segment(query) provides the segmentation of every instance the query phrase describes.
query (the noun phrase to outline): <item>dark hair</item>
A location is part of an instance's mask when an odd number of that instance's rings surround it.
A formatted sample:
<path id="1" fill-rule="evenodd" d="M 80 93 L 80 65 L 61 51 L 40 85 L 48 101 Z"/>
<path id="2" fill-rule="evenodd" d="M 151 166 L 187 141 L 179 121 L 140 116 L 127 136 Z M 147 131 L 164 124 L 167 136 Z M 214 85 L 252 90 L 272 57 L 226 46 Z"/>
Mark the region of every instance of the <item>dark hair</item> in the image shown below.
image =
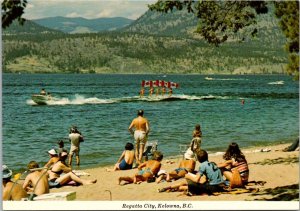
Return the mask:
<path id="1" fill-rule="evenodd" d="M 27 166 L 28 170 L 29 169 L 39 168 L 39 164 L 35 161 L 30 161 L 28 165 Z"/>
<path id="2" fill-rule="evenodd" d="M 200 163 L 207 161 L 208 161 L 208 154 L 205 150 L 201 150 L 197 149 L 195 151 L 197 158 Z"/>
<path id="3" fill-rule="evenodd" d="M 81 134 L 78 129 L 77 126 L 72 126 L 69 131 L 69 133 L 79 133 L 81 136 Z"/>
<path id="4" fill-rule="evenodd" d="M 200 124 L 196 124 L 195 126 L 195 130 L 196 130 L 200 131 L 201 129 L 201 128 Z"/>
<path id="5" fill-rule="evenodd" d="M 64 144 L 63 140 L 59 140 L 57 143 L 59 146 L 64 147 Z"/>
<path id="6" fill-rule="evenodd" d="M 239 148 L 238 144 L 234 142 L 232 142 L 228 147 L 224 155 L 223 154 L 223 158 L 226 160 L 229 160 L 233 158 L 237 161 L 246 161 L 244 154 L 243 154 Z"/>
<path id="7" fill-rule="evenodd" d="M 127 144 L 126 142 L 125 149 L 126 150 L 132 150 L 134 147 L 132 143 L 128 142 Z"/>
<path id="8" fill-rule="evenodd" d="M 143 116 L 144 112 L 144 111 L 140 109 L 139 111 L 138 109 L 138 116 Z"/>
<path id="9" fill-rule="evenodd" d="M 163 158 L 163 154 L 159 151 L 155 151 L 153 154 L 152 160 L 153 159 L 154 160 L 161 161 Z"/>

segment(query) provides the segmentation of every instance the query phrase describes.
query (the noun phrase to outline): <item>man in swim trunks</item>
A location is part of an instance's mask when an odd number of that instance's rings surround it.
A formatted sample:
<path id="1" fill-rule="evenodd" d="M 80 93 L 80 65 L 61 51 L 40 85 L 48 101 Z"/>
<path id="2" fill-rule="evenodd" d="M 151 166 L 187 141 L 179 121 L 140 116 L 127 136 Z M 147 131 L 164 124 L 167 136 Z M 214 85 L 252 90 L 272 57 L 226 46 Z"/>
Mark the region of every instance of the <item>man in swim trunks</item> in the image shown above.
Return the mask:
<path id="1" fill-rule="evenodd" d="M 134 119 L 133 120 L 130 125 L 128 129 L 130 133 L 134 136 L 135 142 L 135 155 L 137 164 L 141 164 L 141 162 L 144 150 L 145 145 L 147 141 L 147 137 L 150 129 L 149 126 L 148 120 L 142 116 L 144 115 L 144 110 L 138 110 L 138 117 Z M 135 129 L 133 132 L 133 128 L 135 128 Z"/>

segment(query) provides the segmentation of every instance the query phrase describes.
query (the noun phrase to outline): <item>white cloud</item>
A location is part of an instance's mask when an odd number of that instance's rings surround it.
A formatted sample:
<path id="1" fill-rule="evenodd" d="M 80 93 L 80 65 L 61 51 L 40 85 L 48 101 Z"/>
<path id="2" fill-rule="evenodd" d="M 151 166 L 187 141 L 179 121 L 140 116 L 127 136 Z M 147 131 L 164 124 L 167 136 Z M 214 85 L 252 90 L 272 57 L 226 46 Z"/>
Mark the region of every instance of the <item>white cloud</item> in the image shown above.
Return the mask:
<path id="1" fill-rule="evenodd" d="M 114 13 L 115 12 L 111 9 L 106 9 L 102 11 L 96 15 L 97 18 L 106 17 L 112 17 Z"/>
<path id="2" fill-rule="evenodd" d="M 47 0 L 28 0 L 28 4 L 26 8 L 24 17 L 30 19 L 36 19 L 46 17 L 62 16 L 67 17 L 82 17 L 92 19 L 92 18 L 107 17 L 124 17 L 132 19 L 135 19 L 139 17 L 148 10 L 147 4 L 153 3 L 157 0 Z"/>
<path id="3" fill-rule="evenodd" d="M 74 12 L 68 14 L 67 13 L 65 17 L 73 18 L 76 17 L 80 17 L 80 15 L 78 13 Z"/>

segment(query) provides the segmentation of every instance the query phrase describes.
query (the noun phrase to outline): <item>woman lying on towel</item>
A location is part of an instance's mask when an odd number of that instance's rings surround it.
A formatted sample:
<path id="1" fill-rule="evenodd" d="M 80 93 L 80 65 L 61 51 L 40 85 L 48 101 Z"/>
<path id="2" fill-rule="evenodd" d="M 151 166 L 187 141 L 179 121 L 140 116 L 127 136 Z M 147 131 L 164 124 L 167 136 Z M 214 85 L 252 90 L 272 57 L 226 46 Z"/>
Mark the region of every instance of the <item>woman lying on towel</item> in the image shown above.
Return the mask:
<path id="1" fill-rule="evenodd" d="M 132 177 L 126 176 L 128 177 L 119 177 L 118 180 L 118 184 L 121 184 L 122 181 L 124 181 L 128 183 L 132 183 L 136 184 L 140 182 L 147 181 L 151 182 L 155 180 L 155 177 L 159 171 L 161 166 L 161 163 L 160 163 L 163 158 L 163 154 L 161 152 L 157 151 L 156 150 L 153 154 L 153 156 L 152 160 L 149 160 L 139 165 L 138 168 L 139 171 Z"/>
<path id="2" fill-rule="evenodd" d="M 97 182 L 97 180 L 85 180 L 80 178 L 76 175 L 73 173 L 71 168 L 67 166 L 66 161 L 65 163 L 67 156 L 68 158 L 68 153 L 64 152 L 61 152 L 59 156 L 59 161 L 56 162 L 48 172 L 49 174 L 49 186 L 52 187 L 56 187 L 68 184 L 69 182 L 73 181 L 81 185 L 83 185 L 92 184 Z"/>
<path id="3" fill-rule="evenodd" d="M 239 148 L 238 144 L 233 142 L 229 145 L 227 150 L 223 156 L 225 162 L 218 165 L 218 167 L 222 170 L 223 174 L 230 183 L 230 187 L 232 188 L 237 187 L 243 187 L 248 183 L 249 171 L 247 161 L 244 155 Z"/>

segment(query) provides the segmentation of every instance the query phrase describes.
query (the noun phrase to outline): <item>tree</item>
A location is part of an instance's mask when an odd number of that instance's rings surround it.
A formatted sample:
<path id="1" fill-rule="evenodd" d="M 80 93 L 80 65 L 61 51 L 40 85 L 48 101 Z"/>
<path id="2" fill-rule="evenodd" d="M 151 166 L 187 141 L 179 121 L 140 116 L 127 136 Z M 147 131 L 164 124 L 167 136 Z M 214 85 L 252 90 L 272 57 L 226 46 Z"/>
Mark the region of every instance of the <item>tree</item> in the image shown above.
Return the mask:
<path id="1" fill-rule="evenodd" d="M 2 5 L 1 3 L 2 9 L 2 27 L 3 29 L 7 27 L 16 19 L 17 19 L 20 24 L 23 24 L 25 21 L 24 17 L 23 19 L 22 16 L 23 14 L 27 4 L 27 0 L 3 0 Z"/>
<path id="2" fill-rule="evenodd" d="M 159 0 L 154 4 L 149 5 L 149 9 L 166 13 L 174 9 L 181 10 L 185 9 L 190 13 L 194 13 L 199 19 L 197 31 L 208 42 L 217 46 L 227 41 L 227 39 L 246 27 L 255 24 L 257 15 L 263 14 L 268 12 L 268 3 L 264 1 L 211 1 L 177 0 L 169 1 Z M 287 38 L 287 42 L 286 47 L 289 53 L 289 63 L 287 67 L 287 72 L 299 80 L 299 1 L 286 1 L 282 2 L 269 2 L 275 4 L 275 14 L 280 20 L 280 26 Z M 255 27 L 250 33 L 253 37 L 257 33 L 257 29 Z"/>

